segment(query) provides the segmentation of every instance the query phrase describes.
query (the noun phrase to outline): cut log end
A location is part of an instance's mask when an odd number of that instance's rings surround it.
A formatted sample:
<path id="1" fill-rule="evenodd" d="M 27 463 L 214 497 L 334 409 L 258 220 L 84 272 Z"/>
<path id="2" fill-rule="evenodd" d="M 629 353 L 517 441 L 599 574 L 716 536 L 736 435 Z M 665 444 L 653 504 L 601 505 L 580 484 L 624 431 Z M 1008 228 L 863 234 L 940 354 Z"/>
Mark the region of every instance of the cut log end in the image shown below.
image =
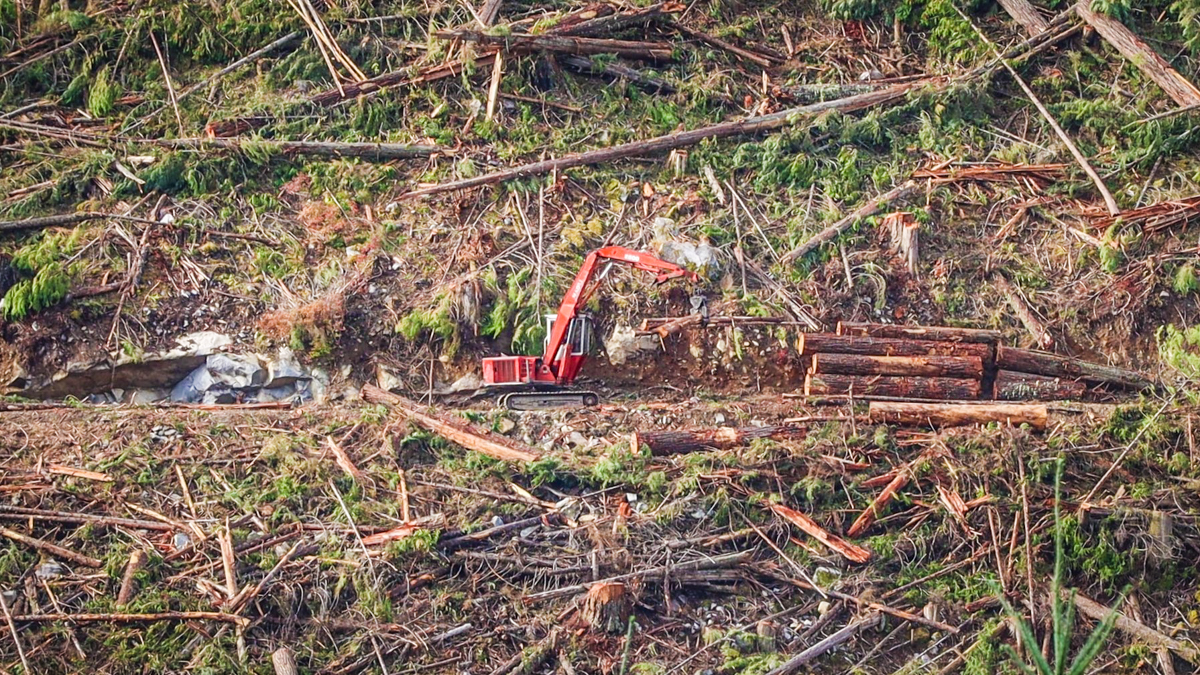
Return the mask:
<path id="1" fill-rule="evenodd" d="M 629 616 L 632 610 L 632 600 L 625 584 L 618 582 L 607 582 L 592 585 L 585 596 L 581 610 L 581 617 L 592 630 L 615 634 L 623 633 L 626 629 Z"/>

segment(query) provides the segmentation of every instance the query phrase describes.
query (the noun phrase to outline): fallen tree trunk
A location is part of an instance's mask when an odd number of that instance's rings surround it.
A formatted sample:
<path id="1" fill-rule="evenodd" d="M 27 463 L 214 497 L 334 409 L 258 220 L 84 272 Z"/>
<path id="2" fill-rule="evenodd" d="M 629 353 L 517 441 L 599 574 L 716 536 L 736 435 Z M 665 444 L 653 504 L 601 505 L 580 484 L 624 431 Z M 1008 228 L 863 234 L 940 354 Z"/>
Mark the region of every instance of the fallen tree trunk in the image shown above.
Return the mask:
<path id="1" fill-rule="evenodd" d="M 1115 367 L 1091 363 L 1068 357 L 1040 351 L 998 346 L 996 352 L 996 366 L 1000 369 L 1068 379 L 1078 379 L 1093 384 L 1099 384 L 1135 390 L 1149 389 L 1154 386 L 1153 382 L 1143 375 L 1134 371 Z"/>
<path id="2" fill-rule="evenodd" d="M 926 356 L 941 355 L 979 358 L 986 364 L 992 360 L 992 346 L 980 343 L 967 343 L 945 342 L 903 338 L 883 338 L 863 336 L 843 336 L 832 333 L 801 333 L 797 341 L 797 349 L 800 355 L 808 355 L 822 353 L 833 353 L 881 356 Z"/>
<path id="3" fill-rule="evenodd" d="M 945 400 L 974 400 L 980 398 L 981 384 L 979 380 L 950 378 L 829 375 L 815 375 L 810 373 L 805 377 L 805 396 L 846 394 L 866 397 L 875 396 Z"/>
<path id="4" fill-rule="evenodd" d="M 1172 638 L 1120 612 L 1116 612 L 1115 628 L 1151 646 L 1170 650 L 1192 665 L 1200 665 L 1200 651 L 1189 643 Z M 1076 592 L 1073 596 L 1073 602 L 1079 612 L 1095 621 L 1104 621 L 1114 611 Z"/>
<path id="5" fill-rule="evenodd" d="M 708 139 L 718 139 L 765 132 L 796 125 L 798 118 L 830 111 L 851 112 L 900 101 L 906 97 L 907 93 L 923 82 L 892 86 L 881 91 L 823 103 L 819 103 L 754 117 L 622 144 L 548 160 L 535 162 L 474 177 L 425 187 L 400 195 L 399 199 L 407 199 L 455 191 L 553 172 L 575 167 L 603 163 L 630 157 L 657 154 L 678 148 L 691 146 Z"/>
<path id="6" fill-rule="evenodd" d="M 616 13 L 609 13 L 603 16 L 597 16 L 584 21 L 560 22 L 547 32 L 557 35 L 591 37 L 614 34 L 618 31 L 638 25 L 646 25 L 664 15 L 678 13 L 685 9 L 687 5 L 677 2 L 665 2 L 642 8 Z"/>
<path id="7" fill-rule="evenodd" d="M 499 47 L 503 50 L 521 53 L 542 52 L 551 52 L 580 55 L 612 54 L 626 58 L 663 61 L 672 59 L 672 48 L 669 43 L 632 41 L 570 36 L 518 34 L 504 35 L 492 35 L 478 31 L 461 29 L 435 32 L 436 37 L 447 40 L 460 40 Z"/>
<path id="8" fill-rule="evenodd" d="M 576 72 L 591 75 L 604 75 L 611 78 L 627 80 L 630 84 L 644 91 L 651 93 L 669 94 L 676 92 L 676 87 L 662 78 L 649 75 L 638 70 L 620 63 L 597 63 L 588 57 L 572 55 L 560 55 L 557 59 L 559 63 Z"/>
<path id="9" fill-rule="evenodd" d="M 1050 29 L 1050 25 L 1028 0 L 998 0 L 998 4 L 1015 20 L 1023 27 L 1030 36 L 1037 36 Z"/>
<path id="10" fill-rule="evenodd" d="M 986 343 L 995 344 L 1002 338 L 1001 331 L 994 330 L 931 326 L 920 326 L 838 321 L 836 331 L 837 335 L 916 339 L 951 342 Z"/>
<path id="11" fill-rule="evenodd" d="M 1200 91 L 1185 77 L 1177 71 L 1164 59 L 1121 22 L 1092 10 L 1088 0 L 1084 0 L 1075 4 L 1075 11 L 1125 58 L 1138 68 L 1170 97 L 1182 106 L 1200 105 Z"/>
<path id="12" fill-rule="evenodd" d="M 1034 400 L 1066 400 L 1082 398 L 1087 393 L 1087 385 L 1082 381 L 1004 370 L 999 370 L 996 375 L 993 387 L 993 397 L 997 400 L 1019 401 Z"/>
<path id="13" fill-rule="evenodd" d="M 783 59 L 775 58 L 748 50 L 708 34 L 683 25 L 676 22 L 669 22 L 670 27 L 691 38 L 721 50 L 726 51 L 738 57 L 751 62 L 765 69 L 772 67 L 776 63 L 783 63 Z"/>
<path id="14" fill-rule="evenodd" d="M 806 427 L 794 425 L 768 425 L 770 426 L 737 428 L 725 427 L 709 430 L 677 431 L 636 431 L 631 434 L 630 446 L 635 452 L 643 446 L 649 447 L 652 456 L 662 456 L 714 450 L 724 450 L 746 445 L 755 439 L 764 438 L 793 438 L 802 437 L 807 431 Z"/>
<path id="15" fill-rule="evenodd" d="M 941 356 L 882 356 L 832 353 L 812 354 L 811 372 L 815 374 L 872 375 L 937 377 L 982 379 L 983 375 L 983 362 L 979 357 Z"/>
<path id="16" fill-rule="evenodd" d="M 994 276 L 994 281 L 1019 319 L 1040 347 L 1047 349 L 1054 347 L 1055 340 L 1041 320 L 1033 311 L 1010 281 L 1003 274 L 997 273 Z"/>
<path id="17" fill-rule="evenodd" d="M 835 239 L 863 219 L 876 214 L 892 203 L 905 198 L 921 188 L 917 183 L 910 180 L 867 202 L 836 222 L 822 230 L 799 246 L 780 256 L 780 263 L 788 264 L 815 250 L 823 244 Z"/>
<path id="18" fill-rule="evenodd" d="M 870 402 L 868 415 L 871 422 L 921 426 L 963 426 L 996 422 L 1015 425 L 1028 424 L 1035 429 L 1044 429 L 1048 422 L 1048 410 L 1046 406 L 1034 404 L 974 404 L 970 405 L 893 402 Z"/>
<path id="19" fill-rule="evenodd" d="M 367 384 L 362 387 L 362 398 L 370 403 L 383 404 L 397 410 L 420 426 L 466 448 L 506 461 L 532 462 L 538 459 L 539 455 L 535 450 L 506 437 L 479 428 L 463 420 L 421 412 L 418 405 L 403 397 L 383 390 L 373 385 Z"/>
<path id="20" fill-rule="evenodd" d="M 405 159 L 427 157 L 443 149 L 434 146 L 387 143 L 353 142 L 299 141 L 225 138 L 186 138 L 182 139 L 163 139 L 152 141 L 157 145 L 173 148 L 193 148 L 197 149 L 216 148 L 240 150 L 246 147 L 269 150 L 283 154 L 294 154 L 333 157 L 353 157 L 380 160 Z"/>

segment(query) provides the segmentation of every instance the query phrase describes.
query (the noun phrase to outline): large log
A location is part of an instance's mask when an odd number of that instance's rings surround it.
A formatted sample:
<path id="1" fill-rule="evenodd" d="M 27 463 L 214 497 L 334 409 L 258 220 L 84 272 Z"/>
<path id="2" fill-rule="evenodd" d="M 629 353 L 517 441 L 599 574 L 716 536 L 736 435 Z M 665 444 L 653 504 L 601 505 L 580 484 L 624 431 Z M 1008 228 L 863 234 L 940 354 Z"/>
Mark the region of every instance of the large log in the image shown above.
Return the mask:
<path id="1" fill-rule="evenodd" d="M 1046 400 L 1068 400 L 1082 398 L 1087 393 L 1087 384 L 1077 380 L 1004 370 L 1000 370 L 996 374 L 993 389 L 995 399 L 1013 401 Z"/>
<path id="2" fill-rule="evenodd" d="M 367 384 L 361 390 L 363 399 L 371 403 L 383 404 L 399 411 L 418 425 L 466 448 L 506 461 L 532 462 L 538 459 L 539 455 L 534 449 L 507 438 L 483 429 L 478 428 L 464 420 L 422 412 L 417 404 L 398 395 L 383 390 L 373 385 Z"/>
<path id="3" fill-rule="evenodd" d="M 1069 379 L 1078 379 L 1089 383 L 1106 385 L 1136 390 L 1148 389 L 1154 386 L 1153 382 L 1143 375 L 1131 370 L 1087 362 L 1072 358 L 1041 351 L 998 346 L 996 352 L 996 366 L 1001 369 Z"/>
<path id="4" fill-rule="evenodd" d="M 673 431 L 635 431 L 631 436 L 631 448 L 636 451 L 643 446 L 648 447 L 654 456 L 662 456 L 714 450 L 721 450 L 744 446 L 759 438 L 790 438 L 801 437 L 806 431 L 806 427 L 794 425 L 767 425 L 769 426 L 739 428 L 723 427 L 709 430 Z"/>
<path id="5" fill-rule="evenodd" d="M 1023 27 L 1030 36 L 1037 36 L 1050 29 L 1050 25 L 1028 0 L 998 0 L 998 4 L 1014 19 Z"/>
<path id="6" fill-rule="evenodd" d="M 1037 429 L 1044 429 L 1048 421 L 1048 410 L 1045 405 L 1031 404 L 939 404 L 896 402 L 870 402 L 868 415 L 871 422 L 921 426 L 962 426 L 997 422 L 1017 425 L 1027 424 Z"/>
<path id="7" fill-rule="evenodd" d="M 910 180 L 870 200 L 839 220 L 819 232 L 800 245 L 780 256 L 780 263 L 789 264 L 842 234 L 863 219 L 876 214 L 892 203 L 903 199 L 919 190 L 921 186 Z M 864 94 L 861 96 L 870 96 L 874 94 Z"/>
<path id="8" fill-rule="evenodd" d="M 883 356 L 831 353 L 812 354 L 811 372 L 815 374 L 874 375 L 964 378 L 982 379 L 983 375 L 983 361 L 979 357 L 941 356 Z"/>
<path id="9" fill-rule="evenodd" d="M 1106 15 L 1093 11 L 1090 7 L 1090 0 L 1083 0 L 1075 4 L 1075 11 L 1123 56 L 1137 67 L 1149 78 L 1157 84 L 1173 99 L 1181 106 L 1193 106 L 1200 105 L 1200 90 L 1184 76 L 1170 66 L 1168 62 L 1141 40 L 1128 28 L 1120 22 Z"/>
<path id="10" fill-rule="evenodd" d="M 621 30 L 638 25 L 646 25 L 668 14 L 678 13 L 687 7 L 683 4 L 678 2 L 664 2 L 647 7 L 601 16 L 597 16 L 588 20 L 577 22 L 562 21 L 547 32 L 559 35 L 569 36 L 598 37 L 604 35 L 612 35 Z"/>
<path id="11" fill-rule="evenodd" d="M 561 55 L 556 59 L 559 63 L 576 72 L 591 75 L 603 75 L 616 79 L 623 79 L 638 88 L 651 93 L 670 94 L 676 91 L 675 86 L 663 79 L 620 63 L 597 61 L 589 57 L 573 55 Z"/>
<path id="12" fill-rule="evenodd" d="M 952 342 L 983 343 L 997 343 L 1002 337 L 1001 331 L 994 330 L 934 326 L 904 325 L 839 321 L 836 329 L 837 335 L 916 339 Z"/>
<path id="13" fill-rule="evenodd" d="M 801 333 L 797 343 L 797 349 L 800 355 L 808 355 L 820 353 L 832 353 L 883 356 L 930 356 L 937 355 L 974 357 L 979 358 L 986 364 L 992 360 L 992 346 L 981 343 L 962 343 L 901 338 L 884 338 L 864 336 L 844 336 L 831 333 Z"/>
<path id="14" fill-rule="evenodd" d="M 809 373 L 805 381 L 805 395 L 851 395 L 867 397 L 874 396 L 944 400 L 973 400 L 980 398 L 981 386 L 980 380 L 949 378 L 825 375 L 816 375 Z"/>
<path id="15" fill-rule="evenodd" d="M 642 140 L 637 140 L 610 147 L 566 155 L 562 157 L 538 161 L 477 176 L 424 187 L 402 194 L 397 198 L 404 200 L 498 183 L 515 179 L 530 177 L 582 166 L 594 165 L 631 157 L 659 154 L 674 149 L 691 146 L 709 139 L 720 139 L 761 133 L 795 126 L 825 112 L 836 111 L 846 113 L 899 103 L 907 98 L 908 93 L 924 85 L 924 80 L 892 86 L 877 92 L 794 108 L 758 116 L 677 132 Z"/>

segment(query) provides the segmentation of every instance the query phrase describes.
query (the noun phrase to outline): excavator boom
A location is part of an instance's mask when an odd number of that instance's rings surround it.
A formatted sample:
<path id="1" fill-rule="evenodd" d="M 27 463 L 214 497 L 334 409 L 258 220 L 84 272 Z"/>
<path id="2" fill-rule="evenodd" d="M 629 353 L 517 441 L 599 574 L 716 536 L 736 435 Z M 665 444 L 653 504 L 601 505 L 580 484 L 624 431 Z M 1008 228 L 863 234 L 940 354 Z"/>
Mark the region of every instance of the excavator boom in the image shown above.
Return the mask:
<path id="1" fill-rule="evenodd" d="M 602 262 L 620 263 L 655 274 L 656 283 L 663 283 L 672 279 L 685 278 L 692 282 L 699 282 L 699 276 L 677 265 L 662 260 L 650 254 L 617 246 L 607 246 L 589 253 L 560 304 L 541 357 L 523 356 L 490 357 L 483 360 L 484 380 L 487 385 L 514 386 L 527 385 L 547 387 L 560 387 L 569 385 L 573 382 L 587 357 L 586 343 L 578 352 L 572 342 L 573 332 L 587 329 L 582 324 L 586 319 L 578 319 L 579 308 L 583 307 L 599 285 L 593 283 L 597 269 Z M 585 393 L 560 392 L 570 398 L 578 398 L 585 404 L 595 402 L 595 394 Z M 553 393 L 535 395 L 538 400 L 534 407 L 548 407 Z M 511 406 L 517 393 L 507 397 Z"/>

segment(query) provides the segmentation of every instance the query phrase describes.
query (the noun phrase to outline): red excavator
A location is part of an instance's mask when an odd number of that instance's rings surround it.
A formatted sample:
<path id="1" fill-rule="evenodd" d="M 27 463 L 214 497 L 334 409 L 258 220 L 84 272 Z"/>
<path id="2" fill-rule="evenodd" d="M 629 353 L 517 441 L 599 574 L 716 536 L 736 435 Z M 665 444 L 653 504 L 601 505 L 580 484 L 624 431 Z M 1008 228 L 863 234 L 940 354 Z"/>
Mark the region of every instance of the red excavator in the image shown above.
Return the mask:
<path id="1" fill-rule="evenodd" d="M 634 268 L 655 273 L 657 284 L 678 278 L 685 278 L 694 284 L 700 281 L 699 276 L 679 266 L 659 259 L 650 254 L 615 246 L 607 246 L 589 253 L 559 307 L 556 315 L 547 315 L 547 336 L 542 356 L 497 356 L 483 359 L 483 378 L 487 388 L 513 389 L 501 396 L 500 403 L 507 408 L 517 410 L 535 410 L 571 405 L 591 406 L 598 403 L 600 397 L 594 392 L 567 389 L 575 380 L 592 347 L 593 326 L 591 317 L 578 312 L 599 286 L 599 282 L 592 284 L 597 268 L 602 261 L 625 264 Z M 702 296 L 693 296 L 692 309 L 705 318 L 705 303 Z"/>

